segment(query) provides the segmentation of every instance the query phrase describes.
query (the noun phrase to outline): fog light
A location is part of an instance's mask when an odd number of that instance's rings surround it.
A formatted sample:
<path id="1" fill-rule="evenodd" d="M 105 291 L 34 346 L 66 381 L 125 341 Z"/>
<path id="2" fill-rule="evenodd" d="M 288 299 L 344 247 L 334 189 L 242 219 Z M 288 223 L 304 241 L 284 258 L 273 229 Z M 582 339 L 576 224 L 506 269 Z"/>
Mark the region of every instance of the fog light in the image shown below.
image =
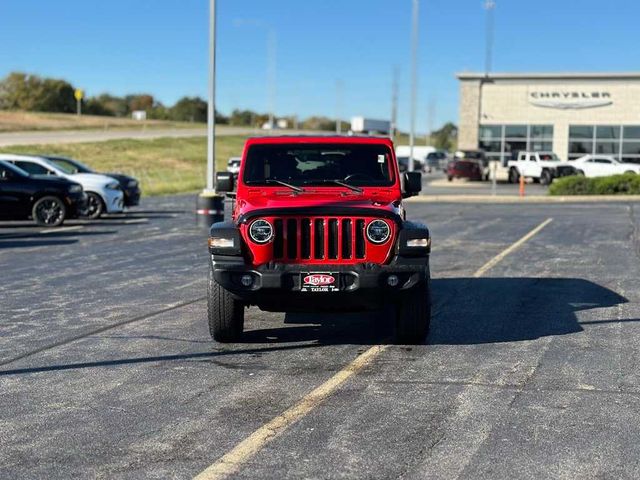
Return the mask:
<path id="1" fill-rule="evenodd" d="M 389 286 L 394 287 L 398 285 L 399 283 L 399 279 L 397 275 L 391 275 L 387 277 L 387 282 Z"/>
<path id="2" fill-rule="evenodd" d="M 241 277 L 241 284 L 245 287 L 250 287 L 253 283 L 253 277 L 250 275 L 246 274 Z"/>

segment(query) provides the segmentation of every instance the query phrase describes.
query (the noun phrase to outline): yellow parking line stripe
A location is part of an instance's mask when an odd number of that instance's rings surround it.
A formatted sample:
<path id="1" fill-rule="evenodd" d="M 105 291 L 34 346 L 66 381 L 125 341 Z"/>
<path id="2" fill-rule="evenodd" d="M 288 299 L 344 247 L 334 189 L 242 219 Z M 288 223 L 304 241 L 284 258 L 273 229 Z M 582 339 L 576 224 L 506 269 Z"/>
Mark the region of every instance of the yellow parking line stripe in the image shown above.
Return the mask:
<path id="1" fill-rule="evenodd" d="M 217 480 L 225 478 L 235 473 L 265 446 L 295 423 L 312 411 L 331 395 L 338 390 L 340 386 L 350 378 L 372 363 L 375 358 L 387 349 L 389 345 L 373 345 L 329 379 L 306 395 L 297 403 L 253 432 L 213 464 L 196 476 L 194 480 Z M 473 276 L 478 278 L 542 230 L 553 219 L 549 218 L 526 235 L 514 243 L 475 272 Z"/>
<path id="2" fill-rule="evenodd" d="M 224 478 L 238 471 L 240 467 L 268 443 L 294 423 L 306 415 L 333 393 L 349 378 L 357 373 L 371 363 L 374 358 L 388 347 L 385 345 L 375 345 L 367 350 L 328 380 L 305 396 L 296 404 L 258 429 L 212 465 L 195 477 L 196 480 L 208 480 Z"/>
<path id="3" fill-rule="evenodd" d="M 552 222 L 553 218 L 549 218 L 543 222 L 520 239 L 502 252 L 490 260 L 474 273 L 473 277 L 476 278 L 480 277 L 496 265 L 507 256 L 515 251 L 519 248 L 526 242 L 538 233 L 550 223 Z"/>

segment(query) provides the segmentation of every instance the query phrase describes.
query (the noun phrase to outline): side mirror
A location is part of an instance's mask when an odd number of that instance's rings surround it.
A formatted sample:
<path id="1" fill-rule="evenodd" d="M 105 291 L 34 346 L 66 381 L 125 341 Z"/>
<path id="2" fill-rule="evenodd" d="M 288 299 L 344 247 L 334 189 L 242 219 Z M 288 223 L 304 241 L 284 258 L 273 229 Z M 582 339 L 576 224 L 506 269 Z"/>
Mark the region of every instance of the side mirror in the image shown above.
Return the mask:
<path id="1" fill-rule="evenodd" d="M 234 177 L 232 173 L 228 172 L 218 172 L 216 175 L 216 191 L 222 193 L 233 192 L 234 188 Z"/>
<path id="2" fill-rule="evenodd" d="M 414 172 L 405 172 L 404 176 L 404 180 L 403 197 L 406 198 L 417 195 L 422 189 L 422 176 L 421 172 L 412 171 Z"/>
<path id="3" fill-rule="evenodd" d="M 12 174 L 10 171 L 6 170 L 1 170 L 0 173 L 0 181 L 7 181 L 11 180 L 13 175 Z"/>

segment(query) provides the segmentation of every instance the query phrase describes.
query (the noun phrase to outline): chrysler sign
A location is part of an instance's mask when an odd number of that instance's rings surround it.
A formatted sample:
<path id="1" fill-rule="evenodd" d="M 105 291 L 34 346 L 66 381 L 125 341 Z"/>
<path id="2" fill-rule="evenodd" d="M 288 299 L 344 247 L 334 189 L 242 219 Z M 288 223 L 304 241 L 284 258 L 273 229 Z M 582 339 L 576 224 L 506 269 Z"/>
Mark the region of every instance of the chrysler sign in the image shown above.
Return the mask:
<path id="1" fill-rule="evenodd" d="M 533 91 L 529 93 L 529 103 L 536 106 L 540 107 L 558 109 L 586 109 L 607 106 L 613 103 L 610 92 L 596 91 L 585 91 L 559 90 L 557 91 Z"/>

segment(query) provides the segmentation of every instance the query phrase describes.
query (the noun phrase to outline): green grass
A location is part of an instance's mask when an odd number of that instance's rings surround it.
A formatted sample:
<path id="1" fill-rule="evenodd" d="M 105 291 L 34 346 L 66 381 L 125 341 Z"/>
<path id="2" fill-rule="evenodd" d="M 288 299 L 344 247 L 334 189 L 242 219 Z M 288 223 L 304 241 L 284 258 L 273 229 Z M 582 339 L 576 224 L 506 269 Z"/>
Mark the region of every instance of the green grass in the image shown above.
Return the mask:
<path id="1" fill-rule="evenodd" d="M 192 138 L 165 138 L 146 140 L 137 140 L 131 139 L 71 144 L 0 147 L 0 152 L 5 153 L 59 154 L 77 159 L 101 172 L 118 172 L 131 175 L 140 180 L 143 194 L 149 196 L 196 191 L 203 188 L 206 183 L 206 136 Z M 219 171 L 226 170 L 227 158 L 240 155 L 246 136 L 223 136 L 216 139 L 216 167 Z"/>

